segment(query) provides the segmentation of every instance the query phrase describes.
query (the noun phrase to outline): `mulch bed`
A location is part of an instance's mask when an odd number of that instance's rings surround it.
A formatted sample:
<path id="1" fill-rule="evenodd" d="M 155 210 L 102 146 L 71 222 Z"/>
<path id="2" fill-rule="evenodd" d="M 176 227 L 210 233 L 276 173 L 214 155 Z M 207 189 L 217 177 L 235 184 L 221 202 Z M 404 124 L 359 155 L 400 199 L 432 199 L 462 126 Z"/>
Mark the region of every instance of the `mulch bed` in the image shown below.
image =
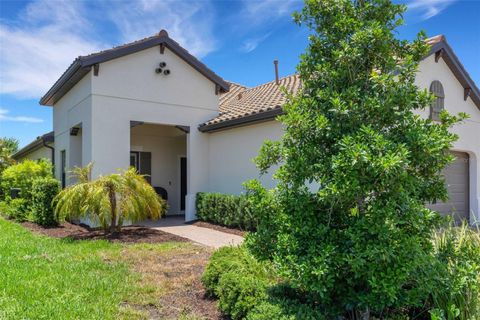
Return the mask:
<path id="1" fill-rule="evenodd" d="M 71 238 L 77 240 L 97 240 L 104 239 L 112 242 L 129 243 L 151 243 L 174 242 L 188 242 L 189 240 L 181 237 L 158 230 L 141 227 L 124 227 L 120 233 L 106 234 L 103 230 L 91 229 L 87 227 L 66 222 L 56 227 L 43 227 L 34 223 L 29 222 L 25 222 L 21 224 L 32 232 L 58 238 Z"/>
<path id="2" fill-rule="evenodd" d="M 223 232 L 240 236 L 245 236 L 246 232 L 239 229 L 236 229 L 223 226 L 210 223 L 204 221 L 200 221 L 198 220 L 191 223 L 191 224 L 196 226 L 201 227 L 212 229 Z"/>

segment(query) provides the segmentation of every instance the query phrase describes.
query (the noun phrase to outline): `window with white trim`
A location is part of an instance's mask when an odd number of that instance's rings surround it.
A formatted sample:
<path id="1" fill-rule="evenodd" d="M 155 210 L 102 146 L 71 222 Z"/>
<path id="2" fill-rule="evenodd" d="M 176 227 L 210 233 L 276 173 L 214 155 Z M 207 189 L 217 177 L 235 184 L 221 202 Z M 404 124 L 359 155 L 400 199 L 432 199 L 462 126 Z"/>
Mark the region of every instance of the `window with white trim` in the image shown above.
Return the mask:
<path id="1" fill-rule="evenodd" d="M 431 83 L 430 88 L 430 92 L 435 96 L 435 100 L 432 103 L 430 107 L 430 118 L 433 120 L 439 121 L 440 119 L 440 114 L 443 109 L 444 111 L 444 98 L 445 100 L 444 90 L 442 85 L 440 81 L 436 80 Z"/>

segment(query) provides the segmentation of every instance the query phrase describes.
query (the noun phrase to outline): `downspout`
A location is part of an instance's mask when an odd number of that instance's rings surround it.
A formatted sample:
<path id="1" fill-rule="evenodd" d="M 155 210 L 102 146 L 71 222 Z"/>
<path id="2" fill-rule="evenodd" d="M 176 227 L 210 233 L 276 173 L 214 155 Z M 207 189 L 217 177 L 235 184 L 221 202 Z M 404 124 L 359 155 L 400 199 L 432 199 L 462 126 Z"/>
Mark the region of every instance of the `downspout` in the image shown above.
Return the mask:
<path id="1" fill-rule="evenodd" d="M 51 151 L 51 158 L 53 175 L 55 176 L 55 148 L 51 146 L 46 143 L 45 138 L 42 137 L 42 142 L 43 146 L 50 149 Z"/>

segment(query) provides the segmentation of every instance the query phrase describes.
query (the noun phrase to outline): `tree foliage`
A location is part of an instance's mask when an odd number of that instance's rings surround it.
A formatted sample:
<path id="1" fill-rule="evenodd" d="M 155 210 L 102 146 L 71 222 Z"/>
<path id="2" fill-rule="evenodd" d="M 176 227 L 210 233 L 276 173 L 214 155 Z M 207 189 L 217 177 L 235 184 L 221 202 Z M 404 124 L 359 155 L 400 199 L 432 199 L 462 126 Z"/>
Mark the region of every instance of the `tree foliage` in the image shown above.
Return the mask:
<path id="1" fill-rule="evenodd" d="M 51 177 L 52 175 L 52 165 L 50 161 L 44 159 L 37 161 L 27 159 L 17 164 L 11 165 L 2 172 L 0 176 L 0 188 L 2 191 L 7 202 L 10 200 L 10 192 L 12 188 L 16 188 L 21 189 L 18 196 L 30 202 L 33 181 L 38 178 Z"/>
<path id="2" fill-rule="evenodd" d="M 15 163 L 14 159 L 10 157 L 16 152 L 17 152 L 19 143 L 17 139 L 13 138 L 2 137 L 1 139 L 0 137 L 0 173 L 9 166 Z"/>
<path id="3" fill-rule="evenodd" d="M 118 173 L 100 177 L 94 180 L 91 179 L 92 163 L 83 168 L 75 168 L 72 172 L 73 177 L 78 182 L 61 191 L 55 199 L 56 204 L 55 211 L 60 221 L 69 218 L 87 217 L 91 222 L 100 224 L 106 231 L 115 232 L 120 231 L 124 221 L 136 222 L 147 219 L 157 219 L 166 213 L 167 205 L 165 200 L 161 199 L 146 180 L 132 168 Z"/>
<path id="4" fill-rule="evenodd" d="M 308 27 L 311 32 L 308 50 L 302 56 L 298 69 L 303 89 L 284 106 L 285 114 L 279 118 L 286 132 L 280 141 L 264 143 L 256 162 L 262 173 L 275 165 L 281 165 L 275 175 L 279 185 L 268 193 L 257 183 L 249 183 L 253 203 L 267 203 L 268 210 L 261 210 L 262 220 L 257 233 L 250 236 L 248 243 L 258 257 L 273 260 L 281 275 L 297 288 L 307 293 L 313 303 L 322 305 L 328 316 L 351 314 L 367 318 L 370 313 L 383 314 L 404 306 L 419 307 L 431 288 L 427 277 L 432 255 L 431 232 L 438 225 L 439 215 L 425 207 L 425 203 L 447 197 L 442 170 L 453 158 L 448 151 L 457 137 L 448 130 L 451 126 L 466 117 L 463 113 L 455 117 L 443 111 L 440 123 L 421 117 L 417 111 L 426 108 L 432 101 L 430 94 L 414 85 L 419 62 L 429 52 L 422 32 L 411 42 L 395 38 L 395 29 L 402 24 L 402 17 L 405 7 L 386 0 L 307 0 L 302 11 L 294 15 L 297 22 Z"/>

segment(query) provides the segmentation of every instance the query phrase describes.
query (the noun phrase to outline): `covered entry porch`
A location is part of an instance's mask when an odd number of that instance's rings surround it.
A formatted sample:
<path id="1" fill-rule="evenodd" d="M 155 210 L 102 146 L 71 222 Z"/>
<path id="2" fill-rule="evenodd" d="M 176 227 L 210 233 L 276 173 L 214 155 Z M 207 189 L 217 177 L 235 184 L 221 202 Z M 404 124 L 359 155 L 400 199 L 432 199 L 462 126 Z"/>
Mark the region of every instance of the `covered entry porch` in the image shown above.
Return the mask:
<path id="1" fill-rule="evenodd" d="M 150 183 L 161 197 L 167 200 L 168 206 L 167 216 L 179 216 L 185 214 L 187 189 L 187 135 L 188 129 L 184 127 L 131 121 L 130 136 L 130 166 L 134 167 L 140 173 L 144 175 L 146 180 Z"/>

